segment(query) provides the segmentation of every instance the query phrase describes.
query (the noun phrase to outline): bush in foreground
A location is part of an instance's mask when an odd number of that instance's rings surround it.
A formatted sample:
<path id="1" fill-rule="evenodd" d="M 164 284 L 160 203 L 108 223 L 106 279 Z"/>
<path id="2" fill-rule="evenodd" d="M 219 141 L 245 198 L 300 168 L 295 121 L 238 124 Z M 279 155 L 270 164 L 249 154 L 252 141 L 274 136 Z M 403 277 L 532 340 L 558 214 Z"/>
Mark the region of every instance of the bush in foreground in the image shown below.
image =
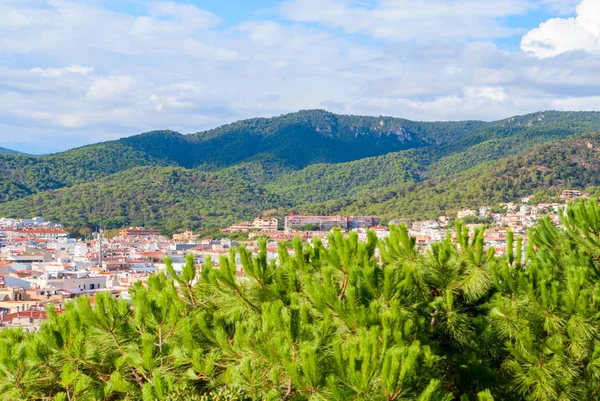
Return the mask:
<path id="1" fill-rule="evenodd" d="M 64 314 L 50 313 L 48 322 L 34 335 L 11 329 L 0 332 L 0 397 L 5 400 L 425 400 L 600 400 L 600 287 L 600 209 L 596 201 L 571 205 L 563 217 L 564 228 L 556 228 L 546 219 L 530 232 L 528 248 L 523 256 L 521 242 L 509 236 L 506 256 L 496 257 L 493 250 L 484 251 L 482 229 L 470 237 L 459 224 L 456 243 L 449 238 L 420 253 L 404 227 L 392 228 L 391 237 L 379 243 L 372 233 L 367 243 L 359 243 L 356 234 L 344 239 L 339 232 L 331 234 L 328 249 L 317 241 L 312 247 L 295 240 L 292 254 L 281 246 L 278 266 L 268 261 L 264 241 L 256 258 L 243 247 L 220 259 L 217 266 L 207 261 L 198 276 L 191 256 L 181 275 L 174 272 L 167 260 L 169 277 L 159 273 L 133 289 L 131 304 L 100 292 L 92 307 L 86 297 L 67 304 Z M 235 252 L 241 259 L 247 279 L 236 277 Z"/>

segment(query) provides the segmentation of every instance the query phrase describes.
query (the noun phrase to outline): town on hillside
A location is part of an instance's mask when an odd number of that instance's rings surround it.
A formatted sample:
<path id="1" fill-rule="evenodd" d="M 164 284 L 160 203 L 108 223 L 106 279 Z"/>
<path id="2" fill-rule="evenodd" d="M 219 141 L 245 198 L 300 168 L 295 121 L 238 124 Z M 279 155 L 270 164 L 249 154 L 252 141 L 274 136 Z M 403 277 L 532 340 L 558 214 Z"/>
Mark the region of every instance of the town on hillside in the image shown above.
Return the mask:
<path id="1" fill-rule="evenodd" d="M 199 235 L 189 231 L 166 238 L 157 229 L 133 227 L 122 230 L 110 238 L 101 230 L 88 240 L 71 238 L 61 223 L 45 221 L 41 216 L 29 219 L 0 218 L 0 327 L 18 327 L 34 332 L 47 317 L 46 308 L 51 304 L 60 314 L 65 301 L 84 295 L 90 296 L 92 301 L 97 292 L 109 292 L 116 297 L 126 299 L 130 297 L 129 291 L 135 282 L 147 280 L 152 273 L 167 270 L 163 260 L 169 255 L 176 271 L 181 271 L 186 261 L 186 255 L 192 254 L 199 269 L 207 258 L 218 264 L 219 258 L 241 243 L 230 239 L 200 239 Z M 519 202 L 502 204 L 495 207 L 483 206 L 476 209 L 461 210 L 453 216 L 440 216 L 437 220 L 413 221 L 402 219 L 391 220 L 384 226 L 377 216 L 313 216 L 290 214 L 282 223 L 274 217 L 259 217 L 250 222 L 241 222 L 223 230 L 224 234 L 247 233 L 248 240 L 242 243 L 253 253 L 258 253 L 258 237 L 267 238 L 267 259 L 277 261 L 281 241 L 291 248 L 291 241 L 295 236 L 310 244 L 318 237 L 326 247 L 330 230 L 340 230 L 346 235 L 355 232 L 361 241 L 366 241 L 368 231 L 372 230 L 380 240 L 390 236 L 389 226 L 405 224 L 421 250 L 425 251 L 433 243 L 449 236 L 456 238 L 453 220 L 460 219 L 473 231 L 476 226 L 486 225 L 485 245 L 500 255 L 506 252 L 507 231 L 523 238 L 523 247 L 527 246 L 526 230 L 546 215 L 556 225 L 560 224 L 559 214 L 570 200 L 588 196 L 581 191 L 563 191 L 559 202 L 532 205 L 529 198 L 524 198 Z M 245 275 L 238 256 L 236 262 L 238 275 L 242 280 Z"/>

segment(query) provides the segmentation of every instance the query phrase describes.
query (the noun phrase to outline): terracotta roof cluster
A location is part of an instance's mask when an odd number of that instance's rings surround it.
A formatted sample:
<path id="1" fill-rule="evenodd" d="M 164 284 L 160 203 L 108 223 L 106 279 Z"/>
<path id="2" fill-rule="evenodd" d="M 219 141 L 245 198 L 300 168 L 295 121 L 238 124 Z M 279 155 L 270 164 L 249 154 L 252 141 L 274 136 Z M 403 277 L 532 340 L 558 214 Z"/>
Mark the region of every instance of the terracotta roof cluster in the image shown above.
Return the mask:
<path id="1" fill-rule="evenodd" d="M 16 319 L 24 318 L 28 318 L 38 320 L 47 320 L 47 312 L 44 310 L 27 310 L 13 313 L 6 314 L 4 317 L 4 322 L 11 322 Z M 62 313 L 64 310 L 56 310 L 56 313 Z"/>

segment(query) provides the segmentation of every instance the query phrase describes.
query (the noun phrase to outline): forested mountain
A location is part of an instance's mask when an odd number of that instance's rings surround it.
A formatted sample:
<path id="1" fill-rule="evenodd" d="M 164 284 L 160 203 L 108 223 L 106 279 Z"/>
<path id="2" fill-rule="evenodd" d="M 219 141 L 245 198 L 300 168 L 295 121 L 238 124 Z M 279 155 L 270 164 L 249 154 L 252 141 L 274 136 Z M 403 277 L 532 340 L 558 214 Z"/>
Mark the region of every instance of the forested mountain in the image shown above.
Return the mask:
<path id="1" fill-rule="evenodd" d="M 463 207 L 508 200 L 537 191 L 546 193 L 569 187 L 580 188 L 597 185 L 598 134 L 584 134 L 600 131 L 600 112 L 544 112 L 493 122 L 437 122 L 425 123 L 386 117 L 342 116 L 314 109 L 278 117 L 246 120 L 201 133 L 184 135 L 171 131 L 157 131 L 44 156 L 0 155 L 0 215 L 25 216 L 40 214 L 76 226 L 90 226 L 102 220 L 110 227 L 142 223 L 163 228 L 170 232 L 184 227 L 199 228 L 222 227 L 236 220 L 250 218 L 267 210 L 279 216 L 291 211 L 311 213 L 373 213 L 388 217 L 430 217 Z"/>
<path id="2" fill-rule="evenodd" d="M 316 211 L 327 214 L 344 213 L 363 213 L 379 215 L 383 217 L 434 218 L 448 211 L 455 211 L 463 208 L 497 204 L 501 202 L 513 201 L 529 195 L 556 196 L 564 189 L 583 189 L 600 186 L 600 133 L 575 136 L 565 140 L 539 146 L 525 153 L 482 164 L 454 175 L 437 175 L 422 181 L 412 181 L 374 190 L 363 190 L 354 196 L 322 203 L 318 205 L 306 205 L 298 211 Z"/>
<path id="3" fill-rule="evenodd" d="M 81 183 L 90 182 L 118 172 L 141 166 L 166 166 L 172 164 L 166 160 L 153 157 L 133 148 L 125 146 L 117 142 L 113 143 L 108 142 L 76 149 L 57 154 L 36 157 L 25 155 L 4 155 L 0 157 L 0 188 L 8 188 L 0 193 L 0 201 L 5 201 L 17 199 L 23 196 L 48 190 L 66 187 Z"/>
<path id="4" fill-rule="evenodd" d="M 333 163 L 349 161 L 371 156 L 438 143 L 443 143 L 462 136 L 485 123 L 476 122 L 424 123 L 385 117 L 379 118 L 373 117 L 341 116 L 318 110 L 310 110 L 268 119 L 255 119 L 242 121 L 209 131 L 186 135 L 171 131 L 155 131 L 118 140 L 83 147 L 60 153 L 37 157 L 22 155 L 0 157 L 0 202 L 16 199 L 45 190 L 62 188 L 99 179 L 109 175 L 135 167 L 146 166 L 173 166 L 214 170 L 243 163 L 254 163 L 274 159 L 278 170 L 298 169 L 314 163 Z"/>
<path id="5" fill-rule="evenodd" d="M 278 197 L 247 181 L 225 174 L 206 172 L 178 167 L 136 167 L 99 180 L 53 191 L 47 191 L 16 201 L 0 204 L 0 215 L 43 215 L 71 226 L 94 226 L 101 222 L 108 227 L 120 227 L 132 225 L 158 226 L 167 228 L 194 227 L 202 226 L 208 228 L 232 224 L 243 216 L 247 217 L 259 215 L 265 210 L 284 205 Z"/>
<path id="6" fill-rule="evenodd" d="M 482 168 L 486 163 L 526 152 L 541 144 L 553 142 L 571 136 L 581 128 L 567 124 L 553 125 L 549 128 L 528 125 L 508 128 L 479 130 L 454 142 L 437 146 L 431 146 L 388 154 L 383 156 L 361 159 L 353 162 L 333 164 L 316 164 L 297 171 L 282 175 L 276 180 L 266 185 L 272 192 L 282 194 L 292 194 L 297 202 L 316 202 L 334 199 L 354 194 L 362 190 L 375 190 L 379 188 L 387 188 L 406 183 L 423 182 L 430 179 L 441 178 L 445 179 L 455 174 L 477 167 Z M 595 123 L 591 128 L 598 129 Z"/>

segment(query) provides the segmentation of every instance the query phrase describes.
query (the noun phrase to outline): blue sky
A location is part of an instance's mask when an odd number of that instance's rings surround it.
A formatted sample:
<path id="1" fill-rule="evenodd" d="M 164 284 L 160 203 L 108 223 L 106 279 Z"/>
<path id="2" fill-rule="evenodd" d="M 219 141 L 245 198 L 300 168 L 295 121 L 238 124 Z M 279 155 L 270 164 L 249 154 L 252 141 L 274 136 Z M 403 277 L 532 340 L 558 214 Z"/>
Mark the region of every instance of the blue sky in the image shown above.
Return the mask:
<path id="1" fill-rule="evenodd" d="M 3 0 L 0 4 L 0 134 L 0 145 L 33 153 L 52 152 L 156 129 L 173 129 L 187 134 L 244 118 L 275 115 L 310 108 L 320 108 L 339 113 L 394 116 L 420 120 L 498 119 L 540 110 L 585 110 L 598 109 L 600 88 L 600 0 L 310 0 L 180 0 L 176 1 L 108 0 Z"/>

